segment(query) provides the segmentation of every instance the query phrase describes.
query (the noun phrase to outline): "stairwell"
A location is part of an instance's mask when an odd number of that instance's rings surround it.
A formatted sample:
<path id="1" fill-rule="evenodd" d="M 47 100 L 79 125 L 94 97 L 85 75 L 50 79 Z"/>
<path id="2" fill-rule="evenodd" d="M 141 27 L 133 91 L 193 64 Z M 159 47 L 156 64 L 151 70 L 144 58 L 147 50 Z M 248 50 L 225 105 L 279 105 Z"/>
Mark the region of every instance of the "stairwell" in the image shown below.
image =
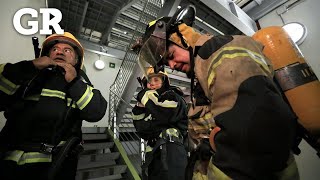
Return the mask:
<path id="1" fill-rule="evenodd" d="M 113 139 L 109 134 L 107 128 L 95 127 L 86 127 L 82 128 L 83 134 L 84 146 L 84 150 L 81 154 L 79 159 L 76 180 L 105 180 L 128 179 L 132 179 L 128 172 L 128 168 L 122 156 L 120 155 L 119 148 L 117 148 Z"/>

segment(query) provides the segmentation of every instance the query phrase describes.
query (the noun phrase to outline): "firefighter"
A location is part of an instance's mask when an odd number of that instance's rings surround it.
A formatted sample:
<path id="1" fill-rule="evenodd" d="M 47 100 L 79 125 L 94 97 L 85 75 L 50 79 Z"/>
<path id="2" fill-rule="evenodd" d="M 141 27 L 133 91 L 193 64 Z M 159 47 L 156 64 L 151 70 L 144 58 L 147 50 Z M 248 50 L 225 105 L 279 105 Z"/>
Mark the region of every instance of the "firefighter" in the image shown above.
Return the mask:
<path id="1" fill-rule="evenodd" d="M 218 179 L 298 179 L 299 177 L 295 161 L 290 150 L 294 143 L 297 122 L 296 117 L 284 100 L 273 82 L 273 70 L 269 61 L 262 53 L 263 46 L 250 37 L 238 35 L 233 36 L 229 35 L 219 36 L 203 35 L 195 31 L 191 26 L 195 18 L 195 8 L 191 4 L 185 8 L 181 8 L 171 19 L 161 18 L 150 23 L 140 45 L 136 45 L 134 49 L 139 50 L 139 61 L 148 63 L 157 69 L 164 65 L 168 65 L 171 69 L 186 72 L 191 79 L 192 94 L 196 94 L 194 86 L 195 79 L 204 93 L 204 103 L 197 106 L 197 98 L 189 112 L 189 117 L 203 121 L 200 131 L 196 127 L 194 131 L 195 135 L 207 137 L 214 152 L 207 169 L 207 179 Z"/>
<path id="2" fill-rule="evenodd" d="M 184 141 L 187 136 L 187 107 L 183 97 L 182 91 L 176 87 L 170 85 L 167 73 L 162 70 L 155 74 L 152 67 L 147 69 L 145 78 L 142 80 L 144 88 L 138 93 L 137 98 L 138 104 L 132 109 L 133 118 L 133 122 L 139 136 L 147 142 L 145 161 L 142 166 L 143 174 L 143 179 L 156 180 L 179 180 L 184 179 L 185 170 L 187 163 L 187 153 Z"/>
<path id="3" fill-rule="evenodd" d="M 29 61 L 22 61 L 14 64 L 8 63 L 0 65 L 0 110 L 4 112 L 6 123 L 0 134 L 0 144 L 2 156 L 0 163 L 0 179 L 25 179 L 25 178 L 37 180 L 52 179 L 62 179 L 71 180 L 75 178 L 77 168 L 79 143 L 82 135 L 81 128 L 83 119 L 89 122 L 98 122 L 106 113 L 107 103 L 99 90 L 94 89 L 87 76 L 81 69 L 83 65 L 84 57 L 84 50 L 81 44 L 71 33 L 66 32 L 62 35 L 54 34 L 46 38 L 42 45 L 40 57 Z M 60 149 L 66 150 L 66 144 L 75 148 L 68 148 L 70 152 L 62 152 L 62 156 L 67 156 L 59 168 L 64 170 L 58 172 L 51 177 L 48 176 L 52 170 L 52 166 L 56 159 L 61 159 L 57 154 L 61 154 Z M 68 144 L 71 138 L 78 138 L 78 145 Z"/>

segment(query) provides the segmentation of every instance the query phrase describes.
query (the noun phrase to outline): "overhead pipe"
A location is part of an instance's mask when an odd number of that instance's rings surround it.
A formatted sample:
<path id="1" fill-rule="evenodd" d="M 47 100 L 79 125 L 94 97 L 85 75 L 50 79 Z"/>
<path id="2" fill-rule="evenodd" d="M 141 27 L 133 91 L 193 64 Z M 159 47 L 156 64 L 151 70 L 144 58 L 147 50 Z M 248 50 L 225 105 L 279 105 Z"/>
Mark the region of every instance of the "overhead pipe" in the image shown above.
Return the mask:
<path id="1" fill-rule="evenodd" d="M 250 10 L 259 5 L 261 5 L 264 0 L 254 0 L 250 2 L 250 3 L 241 9 L 245 12 L 251 11 Z"/>
<path id="2" fill-rule="evenodd" d="M 89 2 L 88 0 L 87 0 L 84 6 L 84 8 L 81 19 L 77 32 L 77 36 L 80 36 L 81 30 L 82 29 L 85 18 L 86 15 Z"/>
<path id="3" fill-rule="evenodd" d="M 289 1 L 290 0 L 270 0 L 266 1 L 262 0 L 254 0 L 254 1 L 250 3 L 242 9 L 255 21 L 261 18 L 272 11 Z"/>
<path id="4" fill-rule="evenodd" d="M 240 8 L 244 5 L 248 3 L 250 3 L 248 2 L 253 0 L 234 0 L 236 1 L 232 1 L 240 7 Z"/>

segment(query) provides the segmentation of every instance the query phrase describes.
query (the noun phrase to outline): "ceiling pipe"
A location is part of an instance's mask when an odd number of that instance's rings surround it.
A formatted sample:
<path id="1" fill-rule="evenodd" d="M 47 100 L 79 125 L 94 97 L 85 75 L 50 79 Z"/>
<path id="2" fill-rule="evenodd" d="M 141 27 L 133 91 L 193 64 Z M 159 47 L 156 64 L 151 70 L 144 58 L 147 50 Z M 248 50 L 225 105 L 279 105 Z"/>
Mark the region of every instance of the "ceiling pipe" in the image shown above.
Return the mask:
<path id="1" fill-rule="evenodd" d="M 236 1 L 232 1 L 240 7 L 240 8 L 244 5 L 248 3 L 249 1 L 253 1 L 251 0 L 234 0 Z"/>
<path id="2" fill-rule="evenodd" d="M 254 0 L 246 6 L 242 8 L 248 15 L 250 17 L 255 21 L 258 20 L 272 11 L 289 1 L 290 0 L 266 0 L 268 1 L 260 0 Z"/>
<path id="3" fill-rule="evenodd" d="M 250 11 L 250 10 L 259 5 L 261 5 L 264 0 L 253 0 L 253 1 L 249 3 L 249 4 L 242 8 L 243 11 L 246 12 Z"/>
<path id="4" fill-rule="evenodd" d="M 87 0 L 84 6 L 84 8 L 81 19 L 79 26 L 77 30 L 77 35 L 79 36 L 81 32 L 81 30 L 83 26 L 85 18 L 86 15 L 89 2 L 88 0 Z"/>

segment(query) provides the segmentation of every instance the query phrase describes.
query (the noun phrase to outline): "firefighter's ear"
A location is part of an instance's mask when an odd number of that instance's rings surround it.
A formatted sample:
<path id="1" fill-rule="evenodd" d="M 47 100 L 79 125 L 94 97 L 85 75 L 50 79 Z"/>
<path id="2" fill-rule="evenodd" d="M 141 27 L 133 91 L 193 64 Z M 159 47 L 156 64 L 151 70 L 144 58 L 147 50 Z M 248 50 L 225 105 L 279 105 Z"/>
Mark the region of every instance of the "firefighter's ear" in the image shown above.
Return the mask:
<path id="1" fill-rule="evenodd" d="M 173 15 L 168 24 L 169 26 L 177 24 L 184 23 L 189 26 L 192 26 L 195 20 L 196 13 L 196 9 L 194 5 L 188 4 L 190 5 L 184 6 L 186 7 L 181 8 Z"/>

